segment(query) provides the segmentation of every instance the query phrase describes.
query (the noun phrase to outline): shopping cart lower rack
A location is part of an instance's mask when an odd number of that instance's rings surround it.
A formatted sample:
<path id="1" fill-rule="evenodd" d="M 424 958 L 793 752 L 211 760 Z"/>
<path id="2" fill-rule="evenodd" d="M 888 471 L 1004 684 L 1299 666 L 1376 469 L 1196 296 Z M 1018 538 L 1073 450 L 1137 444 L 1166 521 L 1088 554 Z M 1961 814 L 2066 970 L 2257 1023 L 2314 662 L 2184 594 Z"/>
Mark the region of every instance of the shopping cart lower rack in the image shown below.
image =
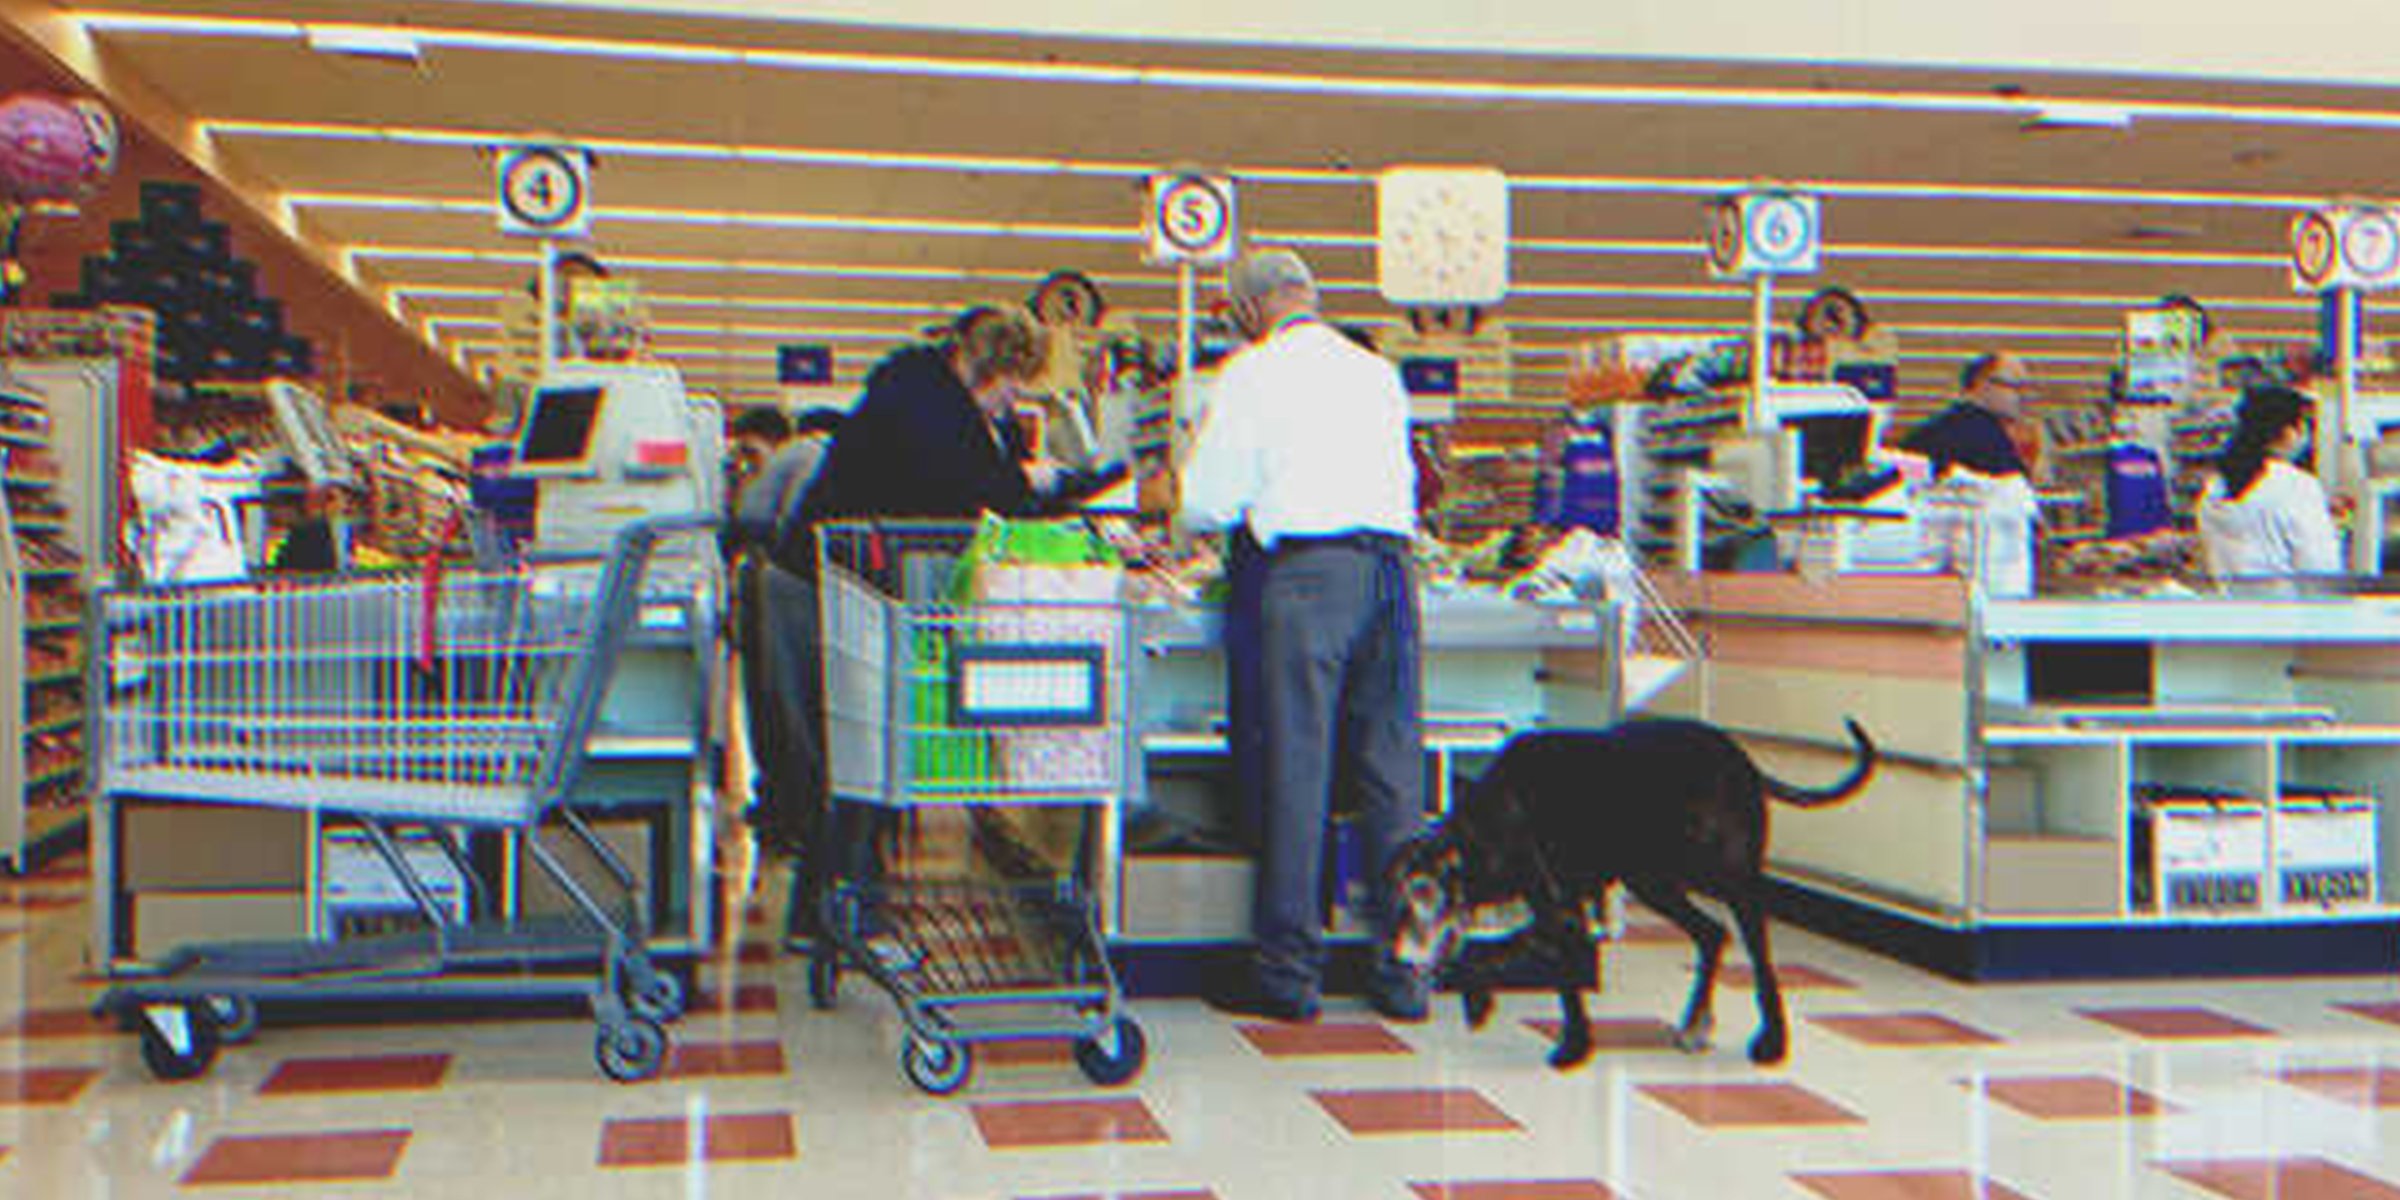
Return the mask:
<path id="1" fill-rule="evenodd" d="M 98 1006 L 140 1029 L 143 1059 L 161 1079 L 205 1073 L 221 1044 L 250 1036 L 261 1001 L 559 999 L 588 1001 L 597 1021 L 596 1062 L 613 1079 L 653 1076 L 667 1056 L 665 1025 L 683 1012 L 684 985 L 648 957 L 649 909 L 634 874 L 565 803 L 575 790 L 619 654 L 641 627 L 678 629 L 706 654 L 715 561 L 703 538 L 711 519 L 652 518 L 621 530 L 605 563 L 535 563 L 422 579 L 396 576 L 293 580 L 110 594 L 100 597 L 108 670 L 98 780 L 112 795 L 315 810 L 328 825 L 354 826 L 422 918 L 413 929 L 342 939 L 191 946 L 106 994 Z M 459 834 L 474 829 L 511 831 L 572 906 L 566 917 L 476 922 L 490 907 Z M 541 835 L 553 827 L 603 868 L 608 895 L 586 885 Z M 443 864 L 448 903 L 400 842 L 406 836 Z M 689 553 L 655 553 L 670 538 Z"/>
<path id="2" fill-rule="evenodd" d="M 832 794 L 871 815 L 889 854 L 851 854 L 860 865 L 817 897 L 818 932 L 810 965 L 810 997 L 820 1009 L 835 1006 L 842 971 L 853 966 L 892 997 L 908 1030 L 899 1061 L 904 1075 L 927 1094 L 950 1094 L 967 1084 L 979 1043 L 1066 1038 L 1085 1076 L 1103 1087 L 1128 1083 L 1144 1066 L 1147 1041 L 1123 1003 L 1088 880 L 1113 857 L 1115 807 L 1131 753 L 1125 716 L 1128 626 L 1118 569 L 1105 563 L 1015 562 L 1003 543 L 1015 526 L 844 525 L 821 529 L 818 592 Z"/>

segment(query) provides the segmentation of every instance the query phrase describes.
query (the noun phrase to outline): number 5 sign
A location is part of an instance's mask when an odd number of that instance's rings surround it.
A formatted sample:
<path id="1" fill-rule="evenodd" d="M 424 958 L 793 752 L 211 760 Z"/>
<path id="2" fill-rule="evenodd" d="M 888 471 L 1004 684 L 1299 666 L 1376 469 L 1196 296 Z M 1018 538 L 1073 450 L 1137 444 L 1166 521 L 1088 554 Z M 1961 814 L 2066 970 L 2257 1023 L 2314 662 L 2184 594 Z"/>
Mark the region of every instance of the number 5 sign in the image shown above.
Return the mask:
<path id="1" fill-rule="evenodd" d="M 579 147 L 552 145 L 528 145 L 506 148 L 497 159 L 497 205 L 499 230 L 506 235 L 556 238 L 587 236 L 590 230 L 589 153 Z"/>
<path id="2" fill-rule="evenodd" d="M 1156 265 L 1179 263 L 1220 264 L 1232 260 L 1238 240 L 1234 183 L 1230 176 L 1185 172 L 1154 174 L 1149 178 L 1149 202 L 1145 215 L 1149 262 Z"/>

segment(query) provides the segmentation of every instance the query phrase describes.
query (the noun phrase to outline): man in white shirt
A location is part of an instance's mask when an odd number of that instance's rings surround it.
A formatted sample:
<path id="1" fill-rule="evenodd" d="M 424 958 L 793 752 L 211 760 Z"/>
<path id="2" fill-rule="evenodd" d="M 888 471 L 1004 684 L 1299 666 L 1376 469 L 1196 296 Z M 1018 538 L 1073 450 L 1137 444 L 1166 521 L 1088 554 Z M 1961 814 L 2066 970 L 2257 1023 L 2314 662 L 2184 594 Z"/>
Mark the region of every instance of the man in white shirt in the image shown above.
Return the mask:
<path id="1" fill-rule="evenodd" d="M 1407 399 L 1395 367 L 1322 321 L 1313 276 L 1297 254 L 1276 249 L 1247 255 L 1227 272 L 1234 319 L 1252 342 L 1223 366 L 1183 476 L 1182 516 L 1186 527 L 1209 532 L 1245 523 L 1266 554 L 1260 616 L 1265 774 L 1254 912 L 1255 963 L 1248 978 L 1228 981 L 1209 998 L 1220 1009 L 1290 1021 L 1312 1021 L 1318 1013 L 1322 960 L 1321 865 L 1335 780 L 1356 791 L 1363 828 L 1375 945 L 1382 946 L 1392 907 L 1383 867 L 1422 822 L 1423 806 L 1419 617 L 1411 554 L 1415 517 Z M 1368 995 L 1376 1010 L 1398 1021 L 1425 1019 L 1425 980 L 1379 953 Z"/>

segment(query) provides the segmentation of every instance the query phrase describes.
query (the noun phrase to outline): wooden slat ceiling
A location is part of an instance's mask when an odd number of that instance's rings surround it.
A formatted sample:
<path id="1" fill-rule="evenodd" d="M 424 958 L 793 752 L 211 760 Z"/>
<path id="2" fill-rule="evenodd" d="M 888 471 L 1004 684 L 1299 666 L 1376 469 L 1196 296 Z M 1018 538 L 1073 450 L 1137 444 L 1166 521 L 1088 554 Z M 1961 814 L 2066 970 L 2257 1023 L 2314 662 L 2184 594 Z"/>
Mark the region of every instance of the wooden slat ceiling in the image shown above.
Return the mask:
<path id="1" fill-rule="evenodd" d="M 287 31 L 93 23 L 98 45 L 213 127 L 219 147 L 280 187 L 313 233 L 355 250 L 361 273 L 454 351 L 491 340 L 494 300 L 527 278 L 526 247 L 493 232 L 485 139 L 557 136 L 602 144 L 596 253 L 643 280 L 671 346 L 699 378 L 739 396 L 769 395 L 776 342 L 836 339 L 847 378 L 895 338 L 966 302 L 1020 296 L 1047 269 L 1082 268 L 1162 334 L 1173 302 L 1172 275 L 1141 265 L 1135 234 L 1139 169 L 1192 161 L 1244 172 L 1243 221 L 1259 238 L 1299 238 L 1347 317 L 1391 316 L 1372 288 L 1373 174 L 1388 165 L 1426 162 L 1495 165 L 1513 177 L 1516 294 L 1507 304 L 1531 389 L 1554 388 L 1558 349 L 1614 326 L 1739 324 L 1745 297 L 1708 281 L 1697 253 L 1698 198 L 1728 181 L 1775 179 L 1827 184 L 1828 266 L 1817 282 L 1848 285 L 1901 333 L 1912 385 L 1927 386 L 1976 347 L 2017 348 L 2060 377 L 2088 380 L 2104 367 L 2121 306 L 2172 291 L 2201 295 L 2236 334 L 2264 342 L 2313 334 L 2315 307 L 2291 295 L 2282 259 L 2289 216 L 2313 198 L 2394 193 L 2384 164 L 2400 160 L 2400 96 L 2388 90 L 2041 74 L 1567 59 L 1021 38 L 467 4 L 117 0 L 107 12 L 248 20 L 405 21 L 418 29 L 582 39 L 582 49 L 433 37 L 415 66 L 318 53 Z M 1057 62 L 1268 73 L 1274 86 L 1142 85 L 994 77 L 968 61 L 1035 70 Z M 2134 106 L 2130 128 L 2027 131 L 2022 113 L 1989 107 L 2024 95 Z M 1502 86 L 1463 96 L 1327 94 L 1308 80 L 1461 80 Z M 1755 93 L 1771 88 L 1934 97 L 1911 108 L 1767 106 Z M 1535 85 L 1702 88 L 1672 104 L 1525 95 Z M 666 61 L 661 47 L 862 55 L 767 65 Z M 1078 169 L 1033 174 L 968 159 L 1066 159 Z M 1843 195 L 1854 185 L 1904 185 L 1902 195 Z"/>

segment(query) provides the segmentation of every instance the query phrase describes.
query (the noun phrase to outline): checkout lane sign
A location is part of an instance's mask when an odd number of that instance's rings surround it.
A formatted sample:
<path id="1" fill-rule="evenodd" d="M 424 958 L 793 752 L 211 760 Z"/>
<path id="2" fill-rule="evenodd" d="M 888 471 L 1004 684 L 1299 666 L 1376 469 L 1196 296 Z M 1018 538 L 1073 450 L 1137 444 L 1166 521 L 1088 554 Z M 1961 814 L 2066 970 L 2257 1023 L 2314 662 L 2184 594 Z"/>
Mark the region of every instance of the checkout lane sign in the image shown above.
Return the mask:
<path id="1" fill-rule="evenodd" d="M 2400 209 L 2375 206 L 2336 205 L 2302 214 L 2293 221 L 2291 274 L 2294 290 L 2309 293 L 2347 288 L 2363 291 L 2383 291 L 2400 284 Z"/>
<path id="2" fill-rule="evenodd" d="M 507 148 L 498 158 L 496 175 L 498 226 L 504 235 L 555 238 L 581 238 L 590 233 L 590 155 L 584 148 L 564 145 L 523 145 Z"/>
<path id="3" fill-rule="evenodd" d="M 1192 172 L 1157 173 L 1149 177 L 1149 200 L 1145 214 L 1147 261 L 1154 265 L 1182 264 L 1217 265 L 1231 261 L 1239 238 L 1234 181 L 1230 176 Z"/>

